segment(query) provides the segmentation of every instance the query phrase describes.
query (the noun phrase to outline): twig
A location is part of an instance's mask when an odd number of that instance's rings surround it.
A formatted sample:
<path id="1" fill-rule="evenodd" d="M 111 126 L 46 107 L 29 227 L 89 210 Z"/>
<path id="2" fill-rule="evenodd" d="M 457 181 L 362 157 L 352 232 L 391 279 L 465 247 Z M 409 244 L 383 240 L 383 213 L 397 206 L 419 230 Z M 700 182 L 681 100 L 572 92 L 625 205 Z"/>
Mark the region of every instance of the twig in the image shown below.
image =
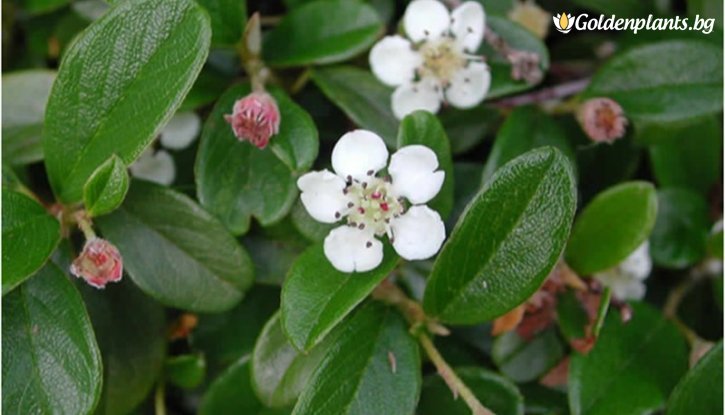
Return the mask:
<path id="1" fill-rule="evenodd" d="M 165 385 L 162 379 L 157 385 L 154 399 L 155 415 L 166 415 L 165 396 Z"/>
<path id="2" fill-rule="evenodd" d="M 529 93 L 502 99 L 492 103 L 499 107 L 509 108 L 538 103 L 564 98 L 578 93 L 585 89 L 590 82 L 590 78 L 575 80 L 551 87 L 542 89 Z"/>

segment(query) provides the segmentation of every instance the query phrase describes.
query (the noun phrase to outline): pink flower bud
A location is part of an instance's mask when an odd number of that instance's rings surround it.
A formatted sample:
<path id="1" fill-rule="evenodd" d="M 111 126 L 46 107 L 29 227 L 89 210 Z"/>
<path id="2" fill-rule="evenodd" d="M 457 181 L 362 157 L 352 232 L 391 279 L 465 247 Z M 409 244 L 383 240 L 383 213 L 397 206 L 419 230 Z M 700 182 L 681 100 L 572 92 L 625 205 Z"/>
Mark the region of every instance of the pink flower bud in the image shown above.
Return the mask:
<path id="1" fill-rule="evenodd" d="M 236 137 L 241 140 L 246 140 L 260 149 L 264 149 L 272 136 L 278 133 L 280 122 L 280 115 L 278 107 L 274 98 L 265 92 L 254 92 L 241 99 L 236 101 L 234 105 L 232 114 L 224 116 L 226 121 L 230 124 Z"/>
<path id="2" fill-rule="evenodd" d="M 627 124 L 627 120 L 620 105 L 612 99 L 606 98 L 594 98 L 586 101 L 580 107 L 577 115 L 580 123 L 588 136 L 595 142 L 611 142 L 624 136 Z"/>
<path id="3" fill-rule="evenodd" d="M 70 268 L 71 273 L 77 277 L 85 279 L 87 283 L 97 288 L 104 288 L 108 282 L 116 282 L 122 279 L 123 265 L 121 256 L 117 248 L 109 242 L 100 238 L 92 238 L 86 242 L 82 252 L 73 262 Z"/>

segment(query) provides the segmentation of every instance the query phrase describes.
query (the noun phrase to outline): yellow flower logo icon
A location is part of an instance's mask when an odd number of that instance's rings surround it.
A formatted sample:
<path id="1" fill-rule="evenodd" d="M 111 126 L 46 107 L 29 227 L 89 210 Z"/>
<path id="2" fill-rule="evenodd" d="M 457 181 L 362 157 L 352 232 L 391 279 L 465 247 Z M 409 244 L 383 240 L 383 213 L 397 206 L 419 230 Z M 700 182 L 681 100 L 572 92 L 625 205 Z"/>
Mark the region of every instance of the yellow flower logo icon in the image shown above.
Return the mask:
<path id="1" fill-rule="evenodd" d="M 565 14 L 566 13 L 562 13 L 552 17 L 556 29 L 562 33 L 568 33 L 573 27 L 573 20 L 574 16 Z"/>

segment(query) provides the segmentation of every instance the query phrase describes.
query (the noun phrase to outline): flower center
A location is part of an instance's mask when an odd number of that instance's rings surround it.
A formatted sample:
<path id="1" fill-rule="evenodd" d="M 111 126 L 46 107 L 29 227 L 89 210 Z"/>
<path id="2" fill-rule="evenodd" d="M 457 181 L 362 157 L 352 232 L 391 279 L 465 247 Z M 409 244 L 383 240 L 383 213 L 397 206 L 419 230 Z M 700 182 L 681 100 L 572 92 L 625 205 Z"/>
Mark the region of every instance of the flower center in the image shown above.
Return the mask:
<path id="1" fill-rule="evenodd" d="M 420 52 L 423 58 L 423 64 L 419 69 L 419 75 L 424 78 L 430 75 L 445 84 L 449 83 L 455 73 L 464 68 L 468 60 L 453 38 L 448 37 L 444 37 L 438 40 L 425 42 L 421 47 Z"/>
<path id="2" fill-rule="evenodd" d="M 392 192 L 392 185 L 387 181 L 371 175 L 367 180 L 361 181 L 351 180 L 344 191 L 351 200 L 348 204 L 349 211 L 347 217 L 349 225 L 358 227 L 360 229 L 368 229 L 378 236 L 390 233 L 390 220 L 404 213 L 404 206 L 401 199 L 396 199 Z"/>

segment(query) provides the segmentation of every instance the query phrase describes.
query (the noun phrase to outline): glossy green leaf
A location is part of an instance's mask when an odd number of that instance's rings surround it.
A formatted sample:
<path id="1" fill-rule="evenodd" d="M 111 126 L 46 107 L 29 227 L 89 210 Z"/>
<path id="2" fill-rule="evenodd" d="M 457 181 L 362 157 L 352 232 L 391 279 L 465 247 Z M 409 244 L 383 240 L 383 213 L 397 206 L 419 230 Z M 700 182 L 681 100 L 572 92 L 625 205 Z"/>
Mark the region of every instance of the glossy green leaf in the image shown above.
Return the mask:
<path id="1" fill-rule="evenodd" d="M 667 409 L 667 415 L 710 414 L 718 414 L 723 413 L 723 344 L 721 340 L 704 356 L 696 364 L 682 379 L 677 385 L 670 397 Z"/>
<path id="2" fill-rule="evenodd" d="M 453 369 L 456 373 L 471 390 L 483 405 L 497 415 L 524 415 L 524 404 L 523 397 L 515 385 L 505 378 L 487 370 L 477 367 L 463 367 Z M 462 399 L 454 397 L 444 380 L 437 373 L 424 377 L 420 401 L 418 405 L 417 413 L 421 415 L 471 415 L 471 410 Z"/>
<path id="3" fill-rule="evenodd" d="M 280 88 L 270 88 L 270 92 L 275 98 L 279 107 L 281 120 L 279 133 L 273 137 L 269 146 L 276 156 L 296 174 L 302 174 L 309 170 L 317 157 L 319 144 L 318 132 L 314 122 L 308 113 L 298 105 Z"/>
<path id="4" fill-rule="evenodd" d="M 713 186 L 720 179 L 722 166 L 721 154 L 722 150 L 722 133 L 719 121 L 714 117 L 709 117 L 704 120 L 692 125 L 687 125 L 680 128 L 669 126 L 667 131 L 658 133 L 658 142 L 649 147 L 650 156 L 654 174 L 659 184 L 663 187 L 686 187 L 705 195 L 711 190 Z"/>
<path id="5" fill-rule="evenodd" d="M 81 293 L 88 309 L 103 360 L 103 392 L 95 413 L 99 415 L 122 415 L 127 414 L 142 403 L 151 392 L 156 381 L 160 376 L 166 351 L 166 327 L 163 307 L 145 295 L 130 281 L 124 281 L 119 284 L 108 285 L 104 290 L 98 290 L 81 282 Z"/>
<path id="6" fill-rule="evenodd" d="M 75 414 L 90 414 L 96 405 L 101 392 L 102 374 L 101 356 L 96 343 L 90 321 L 79 293 L 68 279 L 55 265 L 50 264 L 19 288 L 3 298 L 2 329 L 3 344 L 2 351 L 2 412 L 9 414 L 60 413 Z"/>
<path id="7" fill-rule="evenodd" d="M 92 217 L 108 214 L 117 208 L 123 202 L 129 187 L 129 176 L 125 165 L 121 159 L 115 155 L 113 155 L 93 173 L 84 187 L 84 193 L 83 198 L 85 207 L 88 214 Z"/>
<path id="8" fill-rule="evenodd" d="M 446 222 L 447 229 L 452 229 L 469 203 L 478 193 L 482 186 L 481 182 L 476 180 L 471 180 L 471 178 L 480 178 L 483 170 L 483 166 L 477 163 L 459 162 L 461 163 L 454 163 L 454 205 L 452 213 Z"/>
<path id="9" fill-rule="evenodd" d="M 322 244 L 318 244 L 307 249 L 292 266 L 284 283 L 281 298 L 281 319 L 283 328 L 290 342 L 296 349 L 306 351 L 318 343 L 349 313 L 371 293 L 375 286 L 390 273 L 398 262 L 398 258 L 389 245 L 385 244 L 383 261 L 376 269 L 362 273 L 344 273 L 335 269 L 324 255 Z"/>
<path id="10" fill-rule="evenodd" d="M 648 238 L 654 226 L 657 214 L 657 196 L 654 188 L 650 183 L 637 181 L 623 183 L 612 187 L 597 195 L 580 213 L 573 228 L 566 253 L 566 262 L 581 275 L 587 275 L 613 267 L 623 260 Z"/>
<path id="11" fill-rule="evenodd" d="M 31 14 L 38 14 L 47 13 L 63 7 L 69 3 L 70 3 L 70 0 L 25 0 L 23 3 L 24 8 Z"/>
<path id="12" fill-rule="evenodd" d="M 257 395 L 267 407 L 285 407 L 293 404 L 308 382 L 310 377 L 326 353 L 328 342 L 323 343 L 314 348 L 307 354 L 300 353 L 288 341 L 283 331 L 278 312 L 268 321 L 258 339 L 255 346 L 251 364 L 252 382 Z"/>
<path id="13" fill-rule="evenodd" d="M 81 201 L 84 184 L 92 173 L 113 154 L 117 154 L 127 165 L 137 158 L 179 107 L 206 59 L 211 35 L 208 18 L 199 6 L 191 0 L 127 0 L 112 8 L 109 12 L 89 26 L 65 53 L 48 103 L 43 134 L 43 146 L 48 174 L 53 190 L 60 200 L 67 203 Z"/>
<path id="14" fill-rule="evenodd" d="M 263 47 L 265 62 L 273 66 L 298 66 L 310 64 L 325 64 L 343 61 L 361 53 L 371 46 L 383 29 L 381 20 L 374 8 L 360 0 L 316 0 L 294 9 L 284 17 L 280 24 L 265 37 Z"/>
<path id="15" fill-rule="evenodd" d="M 297 190 L 294 175 L 290 167 L 277 157 L 270 148 L 260 150 L 249 143 L 239 141 L 234 135 L 230 126 L 224 119 L 224 114 L 229 114 L 236 100 L 245 96 L 250 90 L 249 85 L 237 85 L 228 90 L 219 100 L 204 126 L 195 168 L 198 198 L 203 206 L 219 218 L 224 225 L 234 234 L 242 234 L 248 232 L 252 215 L 264 225 L 273 223 L 281 219 L 289 212 L 296 198 Z M 301 160 L 305 166 L 316 158 L 317 135 L 313 125 L 311 130 L 308 116 L 285 97 L 280 103 L 281 120 L 280 134 L 273 137 L 270 146 L 307 151 L 306 156 L 297 159 L 293 153 L 288 153 L 291 160 Z M 306 135 L 293 136 L 301 131 L 306 131 Z M 297 139 L 303 147 L 293 144 Z"/>
<path id="16" fill-rule="evenodd" d="M 403 118 L 398 135 L 398 148 L 410 145 L 423 145 L 434 151 L 439 163 L 439 169 L 445 172 L 446 178 L 437 196 L 426 204 L 438 211 L 444 219 L 450 214 L 453 206 L 454 176 L 450 146 L 445 131 L 435 115 L 425 111 L 417 111 Z"/>
<path id="17" fill-rule="evenodd" d="M 316 242 L 321 242 L 335 226 L 334 224 L 327 224 L 317 221 L 311 217 L 299 199 L 293 207 L 291 214 L 291 219 L 293 224 L 302 235 L 311 241 Z"/>
<path id="18" fill-rule="evenodd" d="M 240 304 L 225 313 L 205 314 L 200 315 L 197 326 L 191 334 L 190 340 L 195 350 L 199 350 L 204 353 L 210 373 L 229 366 L 244 356 L 249 355 L 253 350 L 255 342 L 269 318 L 279 309 L 280 290 L 276 287 L 260 285 L 255 285 Z"/>
<path id="19" fill-rule="evenodd" d="M 124 260 L 124 268 L 136 284 L 147 294 L 168 306 L 202 312 L 216 312 L 226 310 L 238 303 L 253 281 L 253 267 L 247 254 L 217 220 L 186 196 L 166 188 L 146 182 L 134 181 L 122 206 L 110 215 L 98 218 L 97 222 L 105 237 L 117 246 Z"/>
<path id="20" fill-rule="evenodd" d="M 638 414 L 651 413 L 663 406 L 670 392 L 687 369 L 687 348 L 685 340 L 675 326 L 650 306 L 639 302 L 633 305 L 633 318 L 627 323 L 622 323 L 618 313 L 610 313 L 594 348 L 586 355 L 573 354 L 569 368 L 569 399 L 571 414 L 576 415 L 617 414 Z"/>
<path id="21" fill-rule="evenodd" d="M 45 108 L 52 85 L 56 77 L 56 72 L 48 70 L 27 70 L 25 71 L 12 72 L 2 76 L 2 135 L 3 161 L 13 165 L 22 165 L 42 160 L 43 156 L 41 137 Z"/>
<path id="22" fill-rule="evenodd" d="M 203 381 L 206 374 L 206 362 L 203 354 L 186 354 L 168 358 L 165 363 L 164 368 L 164 375 L 167 380 L 180 388 L 189 389 L 195 388 Z"/>
<path id="23" fill-rule="evenodd" d="M 407 324 L 397 312 L 377 302 L 370 302 L 363 306 L 336 330 L 332 345 L 324 357 L 318 368 L 310 378 L 293 411 L 293 415 L 339 415 L 343 407 L 347 415 L 396 415 L 413 413 L 420 393 L 420 358 L 417 344 L 408 332 Z"/>
<path id="24" fill-rule="evenodd" d="M 574 158 L 574 153 L 563 131 L 551 117 L 533 107 L 527 106 L 515 109 L 508 117 L 500 129 L 490 153 L 483 172 L 483 179 L 484 183 L 489 180 L 496 170 L 509 161 L 530 150 L 544 146 L 551 146 L 558 149 L 573 162 Z"/>
<path id="25" fill-rule="evenodd" d="M 214 415 L 259 414 L 263 407 L 261 403 L 255 396 L 251 385 L 250 376 L 250 360 L 248 356 L 244 356 L 231 366 L 210 385 L 202 399 L 199 409 L 199 415 Z"/>
<path id="26" fill-rule="evenodd" d="M 395 147 L 399 123 L 392 112 L 391 103 L 392 89 L 380 83 L 369 71 L 349 66 L 338 66 L 336 67 L 315 69 L 312 73 L 312 79 L 322 92 L 351 119 L 354 123 L 360 127 L 374 132 L 381 136 L 389 147 Z"/>
<path id="27" fill-rule="evenodd" d="M 527 340 L 518 335 L 515 331 L 504 333 L 495 339 L 491 355 L 499 370 L 509 378 L 518 383 L 533 381 L 544 375 L 560 361 L 564 354 L 563 346 L 557 336 L 555 330 L 549 329 L 542 333 L 538 334 L 531 340 Z"/>
<path id="28" fill-rule="evenodd" d="M 722 50 L 716 45 L 699 41 L 676 40 L 660 42 L 630 49 L 609 61 L 595 76 L 584 94 L 589 97 L 603 96 L 612 98 L 622 106 L 627 117 L 636 121 L 661 122 L 682 120 L 721 111 L 723 107 L 723 81 Z"/>
<path id="29" fill-rule="evenodd" d="M 586 337 L 586 328 L 589 323 L 589 318 L 583 306 L 577 297 L 574 291 L 569 290 L 557 296 L 556 311 L 556 318 L 560 330 L 564 337 L 569 341 Z"/>
<path id="30" fill-rule="evenodd" d="M 655 264 L 670 268 L 683 268 L 696 263 L 705 256 L 707 249 L 707 241 L 710 229 L 708 204 L 702 196 L 686 189 L 671 188 L 659 191 L 657 195 L 658 205 L 657 219 L 650 238 L 650 254 Z"/>
<path id="31" fill-rule="evenodd" d="M 4 295 L 41 268 L 53 251 L 60 240 L 60 224 L 38 202 L 23 194 L 2 188 L 2 294 Z"/>
<path id="32" fill-rule="evenodd" d="M 208 13 L 210 17 L 212 34 L 212 46 L 233 46 L 240 42 L 247 20 L 247 12 L 246 1 L 232 0 L 198 0 L 198 2 Z"/>
<path id="33" fill-rule="evenodd" d="M 512 49 L 536 53 L 539 57 L 539 65 L 544 73 L 549 69 L 549 56 L 547 48 L 538 38 L 525 28 L 504 17 L 488 15 L 486 19 L 486 25 L 506 42 Z M 485 56 L 491 70 L 491 87 L 485 99 L 492 99 L 528 89 L 533 86 L 522 80 L 516 81 L 511 78 L 511 64 L 484 41 L 479 51 Z"/>
<path id="34" fill-rule="evenodd" d="M 480 106 L 467 110 L 460 110 L 451 108 L 440 114 L 439 117 L 444 127 L 449 138 L 452 154 L 461 154 L 470 150 L 482 142 L 487 135 L 494 130 L 498 123 L 499 117 L 499 113 L 496 109 L 486 106 Z"/>
<path id="35" fill-rule="evenodd" d="M 509 162 L 495 174 L 468 206 L 439 254 L 429 279 L 424 298 L 424 307 L 427 313 L 446 322 L 470 324 L 487 321 L 504 314 L 530 297 L 539 287 L 558 260 L 568 236 L 576 204 L 576 192 L 571 166 L 566 157 L 554 148 L 547 147 L 531 151 Z"/>

